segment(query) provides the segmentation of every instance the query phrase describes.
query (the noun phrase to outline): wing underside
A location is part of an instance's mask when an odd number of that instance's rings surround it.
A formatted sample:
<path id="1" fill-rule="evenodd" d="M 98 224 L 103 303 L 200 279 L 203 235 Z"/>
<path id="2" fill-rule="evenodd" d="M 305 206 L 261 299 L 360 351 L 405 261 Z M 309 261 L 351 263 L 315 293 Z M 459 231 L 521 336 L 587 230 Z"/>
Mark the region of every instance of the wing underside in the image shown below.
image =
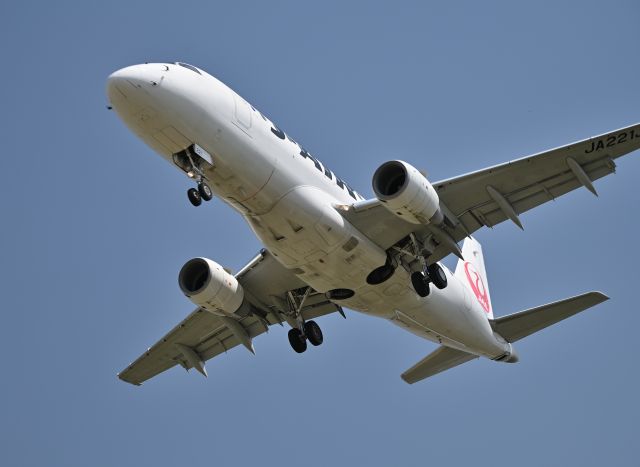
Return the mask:
<path id="1" fill-rule="evenodd" d="M 521 226 L 519 215 L 544 203 L 552 201 L 573 190 L 584 187 L 595 193 L 593 181 L 615 172 L 615 159 L 640 148 L 640 123 L 548 151 L 464 175 L 434 183 L 445 218 L 440 234 L 428 226 L 417 226 L 404 221 L 390 212 L 376 200 L 369 200 L 338 208 L 342 215 L 374 242 L 386 249 L 396 245 L 412 233 L 422 241 L 431 253 L 430 261 L 438 261 L 453 251 L 441 238 L 443 232 L 456 243 L 483 227 L 492 227 L 506 220 L 511 220 Z"/>
<path id="2" fill-rule="evenodd" d="M 340 310 L 338 306 L 326 299 L 324 295 L 307 290 L 299 279 L 283 267 L 264 250 L 235 275 L 253 306 L 253 313 L 243 317 L 230 318 L 216 315 L 203 309 L 198 308 L 137 359 L 118 374 L 119 379 L 137 385 L 176 365 L 180 365 L 187 370 L 194 367 L 198 368 L 199 364 L 242 344 L 253 351 L 253 345 L 246 345 L 255 337 L 268 331 L 269 326 L 293 319 L 286 305 L 289 297 L 294 298 L 304 294 L 305 298 L 301 311 L 302 317 L 307 321 Z M 199 371 L 204 372 L 203 367 Z"/>

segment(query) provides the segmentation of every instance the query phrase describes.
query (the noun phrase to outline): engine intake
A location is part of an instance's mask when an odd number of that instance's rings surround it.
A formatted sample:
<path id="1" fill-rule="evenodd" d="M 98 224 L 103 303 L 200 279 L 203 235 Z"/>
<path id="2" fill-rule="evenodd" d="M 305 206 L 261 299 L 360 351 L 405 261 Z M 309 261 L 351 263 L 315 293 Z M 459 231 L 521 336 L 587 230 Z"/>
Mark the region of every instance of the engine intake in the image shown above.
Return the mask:
<path id="1" fill-rule="evenodd" d="M 428 180 L 414 167 L 403 161 L 396 160 L 386 162 L 377 169 L 372 180 L 373 189 L 377 197 L 389 211 L 408 222 L 416 224 L 441 224 L 443 220 L 438 194 Z"/>
<path id="2" fill-rule="evenodd" d="M 186 263 L 180 271 L 178 281 L 182 292 L 196 305 L 212 312 L 232 314 L 239 310 L 244 300 L 244 290 L 234 276 L 217 263 L 207 258 L 193 258 Z"/>

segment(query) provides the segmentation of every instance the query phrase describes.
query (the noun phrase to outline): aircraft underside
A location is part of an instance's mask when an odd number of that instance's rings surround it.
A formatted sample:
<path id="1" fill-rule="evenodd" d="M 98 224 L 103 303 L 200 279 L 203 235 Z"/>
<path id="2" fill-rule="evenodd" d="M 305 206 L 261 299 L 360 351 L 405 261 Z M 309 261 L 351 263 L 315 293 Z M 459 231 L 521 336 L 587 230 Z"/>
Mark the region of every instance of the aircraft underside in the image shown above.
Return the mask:
<path id="1" fill-rule="evenodd" d="M 593 181 L 615 171 L 614 159 L 640 147 L 640 124 L 532 156 L 433 184 L 408 162 L 396 160 L 383 163 L 372 176 L 373 198 L 367 200 L 231 89 L 196 67 L 177 63 L 138 65 L 114 72 L 109 79 L 108 92 L 112 105 L 124 122 L 155 151 L 195 182 L 186 195 L 195 207 L 217 196 L 242 215 L 266 248 L 235 275 L 208 258 L 195 258 L 185 263 L 178 277 L 181 290 L 197 309 L 118 376 L 136 385 L 177 364 L 207 374 L 203 362 L 240 344 L 255 354 L 253 339 L 275 324 L 289 324 L 288 341 L 298 354 L 323 343 L 323 334 L 315 319 L 345 307 L 387 320 L 415 334 L 442 346 L 402 375 L 407 382 L 415 382 L 480 356 L 509 363 L 519 360 L 511 343 L 607 299 L 597 291 L 502 318 L 494 318 L 482 248 L 472 233 L 507 220 L 522 228 L 521 213 L 583 186 L 595 194 Z M 460 259 L 453 273 L 439 263 L 450 253 Z"/>

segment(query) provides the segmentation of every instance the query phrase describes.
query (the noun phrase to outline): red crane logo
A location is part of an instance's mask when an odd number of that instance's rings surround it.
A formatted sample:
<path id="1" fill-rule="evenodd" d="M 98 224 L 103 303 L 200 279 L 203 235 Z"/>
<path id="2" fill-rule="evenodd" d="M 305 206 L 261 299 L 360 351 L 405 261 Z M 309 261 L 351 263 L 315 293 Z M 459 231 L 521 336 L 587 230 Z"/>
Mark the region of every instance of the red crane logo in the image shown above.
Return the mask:
<path id="1" fill-rule="evenodd" d="M 486 313 L 490 313 L 491 309 L 487 289 L 481 276 L 476 270 L 472 264 L 468 262 L 465 262 L 465 270 L 468 281 L 478 301 Z"/>

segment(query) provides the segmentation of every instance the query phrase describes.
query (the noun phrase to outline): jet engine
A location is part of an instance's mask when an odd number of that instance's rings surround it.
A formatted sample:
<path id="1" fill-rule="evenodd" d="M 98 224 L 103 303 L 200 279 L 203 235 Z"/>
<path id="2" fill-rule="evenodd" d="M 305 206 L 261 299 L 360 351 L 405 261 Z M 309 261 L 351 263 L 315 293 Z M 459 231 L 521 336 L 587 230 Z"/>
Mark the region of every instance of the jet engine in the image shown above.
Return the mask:
<path id="1" fill-rule="evenodd" d="M 188 261 L 180 270 L 178 282 L 182 291 L 193 303 L 202 308 L 215 313 L 233 314 L 241 308 L 244 300 L 244 290 L 234 276 L 217 263 L 207 258 L 195 258 Z"/>
<path id="2" fill-rule="evenodd" d="M 416 224 L 441 224 L 443 220 L 443 215 L 440 209 L 439 198 L 431 183 L 414 167 L 403 161 L 396 160 L 386 162 L 377 169 L 372 180 L 373 189 L 377 197 L 389 211 L 408 222 Z"/>

